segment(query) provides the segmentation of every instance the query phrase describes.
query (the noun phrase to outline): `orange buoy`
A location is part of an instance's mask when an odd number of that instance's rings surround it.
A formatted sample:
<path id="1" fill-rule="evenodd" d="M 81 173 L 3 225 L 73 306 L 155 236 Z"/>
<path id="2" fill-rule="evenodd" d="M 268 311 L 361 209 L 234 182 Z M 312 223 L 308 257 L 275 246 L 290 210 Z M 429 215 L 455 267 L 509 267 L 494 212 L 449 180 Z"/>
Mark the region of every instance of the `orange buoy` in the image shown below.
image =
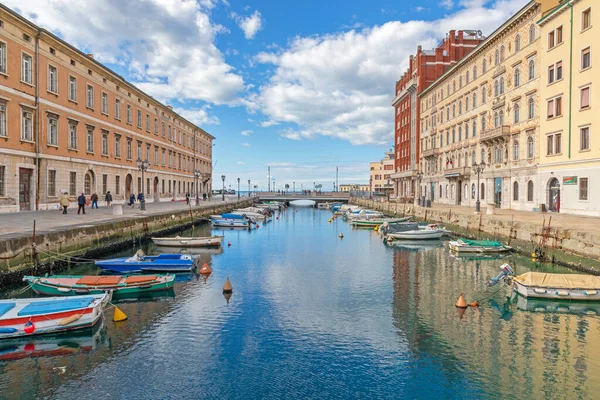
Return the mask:
<path id="1" fill-rule="evenodd" d="M 468 305 L 471 307 L 479 307 L 479 303 L 476 301 L 473 302 Z"/>
<path id="2" fill-rule="evenodd" d="M 462 293 L 460 293 L 460 295 L 458 299 L 455 304 L 456 307 L 459 308 L 467 308 L 467 304 L 464 298 Z"/>
<path id="3" fill-rule="evenodd" d="M 229 279 L 229 277 L 227 277 L 226 281 L 223 287 L 223 293 L 232 293 L 233 289 Z"/>
<path id="4" fill-rule="evenodd" d="M 228 243 L 228 247 L 231 247 L 231 244 L 229 240 Z"/>
<path id="5" fill-rule="evenodd" d="M 257 229 L 259 228 L 259 224 L 257 223 L 255 226 L 256 230 Z"/>
<path id="6" fill-rule="evenodd" d="M 208 275 L 212 273 L 212 270 L 209 265 L 205 262 L 204 263 L 201 268 L 200 267 L 199 273 L 204 275 Z"/>

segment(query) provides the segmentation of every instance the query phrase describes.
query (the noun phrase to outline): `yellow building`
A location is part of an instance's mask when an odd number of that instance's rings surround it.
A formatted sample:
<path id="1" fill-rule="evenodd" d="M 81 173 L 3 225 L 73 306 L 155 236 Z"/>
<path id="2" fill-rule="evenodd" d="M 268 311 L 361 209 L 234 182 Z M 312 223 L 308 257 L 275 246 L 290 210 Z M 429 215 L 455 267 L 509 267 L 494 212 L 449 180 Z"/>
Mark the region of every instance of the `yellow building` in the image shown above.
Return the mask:
<path id="1" fill-rule="evenodd" d="M 386 190 L 393 190 L 393 184 L 391 180 L 391 176 L 394 172 L 394 152 L 391 150 L 385 153 L 385 156 L 382 160 L 374 162 L 370 162 L 370 179 L 369 179 L 371 190 L 374 192 L 382 192 Z"/>
<path id="2" fill-rule="evenodd" d="M 542 71 L 540 94 L 543 104 L 540 125 L 541 139 L 539 143 L 540 158 L 538 176 L 540 190 L 538 199 L 548 210 L 587 215 L 600 215 L 600 185 L 593 186 L 595 179 L 592 174 L 600 172 L 600 148 L 593 138 L 594 124 L 600 125 L 600 115 L 593 114 L 592 107 L 600 104 L 599 92 L 593 88 L 594 70 L 600 63 L 600 53 L 594 50 L 595 29 L 600 23 L 600 7 L 592 7 L 600 4 L 591 0 L 577 0 L 560 2 L 556 0 L 538 0 L 542 7 L 542 14 L 537 22 L 541 32 L 540 64 Z"/>
<path id="3" fill-rule="evenodd" d="M 370 188 L 368 184 L 340 184 L 339 188 L 340 192 L 348 192 L 355 191 L 364 192 L 368 192 Z"/>
<path id="4" fill-rule="evenodd" d="M 525 210 L 533 210 L 539 207 L 536 194 L 537 146 L 539 131 L 539 91 L 540 69 L 539 65 L 540 37 L 537 21 L 541 18 L 541 6 L 532 0 L 421 93 L 421 137 L 420 170 L 423 174 L 420 187 L 421 195 L 437 203 L 475 206 L 479 193 L 482 203 L 492 207 Z M 477 187 L 478 177 L 471 166 L 475 163 L 484 168 Z"/>

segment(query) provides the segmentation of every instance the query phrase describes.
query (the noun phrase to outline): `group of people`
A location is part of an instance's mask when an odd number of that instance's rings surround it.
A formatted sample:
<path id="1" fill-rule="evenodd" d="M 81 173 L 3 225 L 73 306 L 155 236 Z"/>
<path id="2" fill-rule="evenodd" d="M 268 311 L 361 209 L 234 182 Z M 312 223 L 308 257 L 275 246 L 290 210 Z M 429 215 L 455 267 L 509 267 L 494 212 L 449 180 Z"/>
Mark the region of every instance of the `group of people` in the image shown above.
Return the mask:
<path id="1" fill-rule="evenodd" d="M 86 215 L 85 208 L 87 201 L 85 194 L 81 192 L 81 195 L 77 197 L 77 203 L 78 207 L 77 214 L 84 213 L 82 214 Z M 63 194 L 61 195 L 59 203 L 62 209 L 62 214 L 67 214 L 67 210 L 70 204 L 70 200 L 67 192 L 63 192 Z M 98 209 L 98 202 L 99 196 L 94 192 L 90 197 L 91 208 L 94 209 L 94 208 Z M 111 207 L 113 199 L 111 192 L 108 190 L 105 196 L 105 200 L 107 207 Z"/>

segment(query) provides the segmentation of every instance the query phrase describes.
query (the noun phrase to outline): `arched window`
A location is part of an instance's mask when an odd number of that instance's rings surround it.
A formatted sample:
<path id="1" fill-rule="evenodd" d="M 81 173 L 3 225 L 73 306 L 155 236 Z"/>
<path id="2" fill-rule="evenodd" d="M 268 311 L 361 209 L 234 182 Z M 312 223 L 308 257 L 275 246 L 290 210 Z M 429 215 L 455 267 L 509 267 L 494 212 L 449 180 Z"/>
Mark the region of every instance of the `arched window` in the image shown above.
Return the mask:
<path id="1" fill-rule="evenodd" d="M 531 80 L 535 78 L 535 64 L 534 60 L 531 60 L 529 63 L 529 80 Z"/>
<path id="2" fill-rule="evenodd" d="M 90 173 L 89 172 L 85 174 L 84 179 L 84 191 L 85 195 L 90 195 L 91 193 L 92 181 L 92 177 Z"/>
<path id="3" fill-rule="evenodd" d="M 460 153 L 458 156 L 458 167 L 461 168 L 462 166 L 462 156 Z"/>
<path id="4" fill-rule="evenodd" d="M 452 134 L 452 143 L 455 143 L 456 141 L 456 131 L 453 127 Z"/>
<path id="5" fill-rule="evenodd" d="M 461 75 L 459 78 L 459 88 L 462 88 L 463 84 L 463 79 Z"/>
<path id="6" fill-rule="evenodd" d="M 444 97 L 444 91 L 445 90 L 441 89 L 441 96 L 442 100 Z"/>
<path id="7" fill-rule="evenodd" d="M 476 185 L 473 183 L 471 186 L 471 199 L 474 200 L 475 200 L 476 190 Z"/>
<path id="8" fill-rule="evenodd" d="M 521 50 L 521 42 L 520 35 L 516 35 L 514 44 L 515 52 L 517 52 Z"/>
<path id="9" fill-rule="evenodd" d="M 535 105 L 533 97 L 528 100 L 528 117 L 529 119 L 533 119 L 535 116 Z"/>
<path id="10" fill-rule="evenodd" d="M 482 133 L 485 132 L 486 128 L 486 119 L 484 114 L 481 118 L 481 131 Z"/>
<path id="11" fill-rule="evenodd" d="M 536 36 L 536 28 L 534 24 L 532 24 L 529 29 L 529 42 L 531 43 L 535 40 Z"/>
<path id="12" fill-rule="evenodd" d="M 465 122 L 465 139 L 468 139 L 469 135 L 469 126 L 468 122 L 469 121 Z"/>
<path id="13" fill-rule="evenodd" d="M 458 129 L 458 140 L 459 142 L 462 141 L 462 126 L 459 126 Z"/>
<path id="14" fill-rule="evenodd" d="M 454 199 L 455 197 L 455 184 L 452 184 L 451 187 L 451 198 Z"/>
<path id="15" fill-rule="evenodd" d="M 504 111 L 502 110 L 500 110 L 499 115 L 499 125 L 502 126 L 504 125 Z"/>
<path id="16" fill-rule="evenodd" d="M 482 103 L 483 105 L 486 101 L 486 88 L 484 84 L 482 87 L 481 95 L 482 99 Z"/>
<path id="17" fill-rule="evenodd" d="M 519 141 L 517 140 L 516 139 L 513 143 L 513 160 L 519 160 L 519 156 L 520 150 Z"/>
<path id="18" fill-rule="evenodd" d="M 478 72 L 476 64 L 473 69 L 473 78 L 474 80 L 477 79 Z"/>
<path id="19" fill-rule="evenodd" d="M 532 181 L 530 180 L 527 185 L 527 201 L 532 202 L 533 202 L 534 194 L 534 186 Z"/>
<path id="20" fill-rule="evenodd" d="M 469 167 L 470 166 L 468 162 L 468 152 L 465 152 L 464 155 L 464 159 L 465 167 Z"/>
<path id="21" fill-rule="evenodd" d="M 494 95 L 497 96 L 499 95 L 499 80 L 497 80 L 499 79 L 495 80 L 494 85 Z"/>
<path id="22" fill-rule="evenodd" d="M 445 187 L 445 198 L 448 198 L 448 184 L 446 184 Z"/>
<path id="23" fill-rule="evenodd" d="M 450 107 L 447 107 L 446 110 L 446 120 L 449 121 L 450 119 Z"/>
<path id="24" fill-rule="evenodd" d="M 520 106 L 517 104 L 515 104 L 514 109 L 514 122 L 515 124 L 520 122 Z"/>
<path id="25" fill-rule="evenodd" d="M 452 117 L 455 118 L 456 116 L 456 104 L 453 104 L 452 107 Z"/>
<path id="26" fill-rule="evenodd" d="M 485 199 L 485 184 L 483 183 L 481 183 L 480 199 L 483 200 Z"/>
<path id="27" fill-rule="evenodd" d="M 463 192 L 463 196 L 464 200 L 468 200 L 468 184 L 465 183 Z"/>
<path id="28" fill-rule="evenodd" d="M 446 145 L 449 145 L 450 143 L 450 133 L 448 130 L 446 133 Z"/>
<path id="29" fill-rule="evenodd" d="M 527 140 L 527 157 L 529 158 L 533 158 L 534 156 L 534 140 L 533 136 L 529 136 Z"/>
<path id="30" fill-rule="evenodd" d="M 495 59 L 494 57 L 495 62 L 494 65 L 498 65 L 500 62 L 500 53 L 499 49 L 496 49 L 495 54 Z"/>
<path id="31" fill-rule="evenodd" d="M 496 129 L 499 125 L 499 119 L 498 112 L 495 112 L 494 115 L 494 126 Z"/>
<path id="32" fill-rule="evenodd" d="M 442 198 L 442 193 L 443 195 L 442 189 L 442 185 L 440 185 L 439 188 L 439 197 Z"/>
<path id="33" fill-rule="evenodd" d="M 514 73 L 514 86 L 516 87 L 520 86 L 520 70 L 519 68 L 515 68 Z"/>
<path id="34" fill-rule="evenodd" d="M 470 103 L 469 105 L 470 100 L 468 94 L 465 99 L 465 111 L 468 111 L 469 109 Z"/>
<path id="35" fill-rule="evenodd" d="M 487 62 L 486 58 L 484 58 L 482 64 L 482 73 L 486 73 L 487 69 Z"/>
<path id="36" fill-rule="evenodd" d="M 500 51 L 500 62 L 503 62 L 505 58 L 505 48 L 504 46 L 505 45 L 501 46 Z"/>
<path id="37" fill-rule="evenodd" d="M 513 184 L 513 201 L 518 201 L 519 197 L 519 186 L 517 181 L 516 180 Z"/>
<path id="38" fill-rule="evenodd" d="M 477 124 L 475 119 L 473 119 L 472 124 L 472 136 L 475 137 L 477 133 Z"/>
<path id="39" fill-rule="evenodd" d="M 468 84 L 470 81 L 470 71 L 466 71 L 466 83 Z"/>
<path id="40" fill-rule="evenodd" d="M 500 94 L 504 94 L 505 89 L 504 86 L 504 77 L 501 77 L 500 80 Z"/>
<path id="41" fill-rule="evenodd" d="M 473 108 L 476 108 L 477 106 L 477 93 L 475 92 L 473 92 L 473 97 L 472 102 Z"/>
<path id="42" fill-rule="evenodd" d="M 460 99 L 458 105 L 459 105 L 458 109 L 459 107 L 459 111 L 458 112 L 460 116 L 462 113 L 462 99 Z"/>
<path id="43" fill-rule="evenodd" d="M 472 165 L 475 165 L 476 163 L 476 152 L 474 149 L 472 152 L 472 157 L 471 155 L 472 161 Z"/>
<path id="44" fill-rule="evenodd" d="M 480 154 L 481 159 L 480 157 L 480 162 L 485 163 L 485 150 L 482 146 Z"/>

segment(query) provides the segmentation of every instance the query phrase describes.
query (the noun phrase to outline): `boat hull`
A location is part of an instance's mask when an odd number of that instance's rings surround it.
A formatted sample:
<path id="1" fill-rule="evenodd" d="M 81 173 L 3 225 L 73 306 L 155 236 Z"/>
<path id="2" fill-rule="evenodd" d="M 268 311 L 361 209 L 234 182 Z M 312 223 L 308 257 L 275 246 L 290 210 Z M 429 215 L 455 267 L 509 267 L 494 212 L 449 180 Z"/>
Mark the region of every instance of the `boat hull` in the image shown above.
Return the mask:
<path id="1" fill-rule="evenodd" d="M 600 301 L 600 290 L 594 289 L 582 289 L 560 288 L 547 287 L 529 286 L 513 281 L 513 289 L 520 295 L 527 298 L 552 299 L 557 300 L 591 301 Z"/>
<path id="2" fill-rule="evenodd" d="M 482 246 L 473 246 L 463 245 L 455 241 L 450 241 L 448 245 L 449 245 L 449 249 L 455 252 L 460 253 L 499 253 L 508 252 L 513 249 L 509 246 L 490 247 Z"/>
<path id="3" fill-rule="evenodd" d="M 173 254 L 162 254 L 158 256 L 146 256 L 142 259 L 136 261 L 126 257 L 99 261 L 96 261 L 95 265 L 102 269 L 108 271 L 116 272 L 121 274 L 143 272 L 169 272 L 173 273 L 178 272 L 190 272 L 195 266 L 195 262 L 189 255 Z"/>
<path id="4" fill-rule="evenodd" d="M 350 222 L 353 226 L 362 227 L 373 227 L 380 226 L 387 222 L 390 224 L 408 221 L 411 217 L 406 217 L 404 218 L 397 218 L 391 219 L 375 220 L 377 219 L 369 220 L 364 220 L 354 219 Z"/>
<path id="5" fill-rule="evenodd" d="M 239 228 L 243 228 L 247 229 L 251 226 L 250 225 L 248 221 L 240 220 L 211 220 L 212 225 L 216 227 L 222 227 Z"/>
<path id="6" fill-rule="evenodd" d="M 444 231 L 434 230 L 428 230 L 420 229 L 416 231 L 397 232 L 395 233 L 390 233 L 386 236 L 395 240 L 433 240 L 440 239 L 445 233 Z"/>
<path id="7" fill-rule="evenodd" d="M 152 238 L 153 242 L 158 246 L 175 247 L 181 248 L 182 247 L 218 247 L 222 245 L 223 236 L 215 236 L 211 237 L 186 237 L 164 238 Z"/>

